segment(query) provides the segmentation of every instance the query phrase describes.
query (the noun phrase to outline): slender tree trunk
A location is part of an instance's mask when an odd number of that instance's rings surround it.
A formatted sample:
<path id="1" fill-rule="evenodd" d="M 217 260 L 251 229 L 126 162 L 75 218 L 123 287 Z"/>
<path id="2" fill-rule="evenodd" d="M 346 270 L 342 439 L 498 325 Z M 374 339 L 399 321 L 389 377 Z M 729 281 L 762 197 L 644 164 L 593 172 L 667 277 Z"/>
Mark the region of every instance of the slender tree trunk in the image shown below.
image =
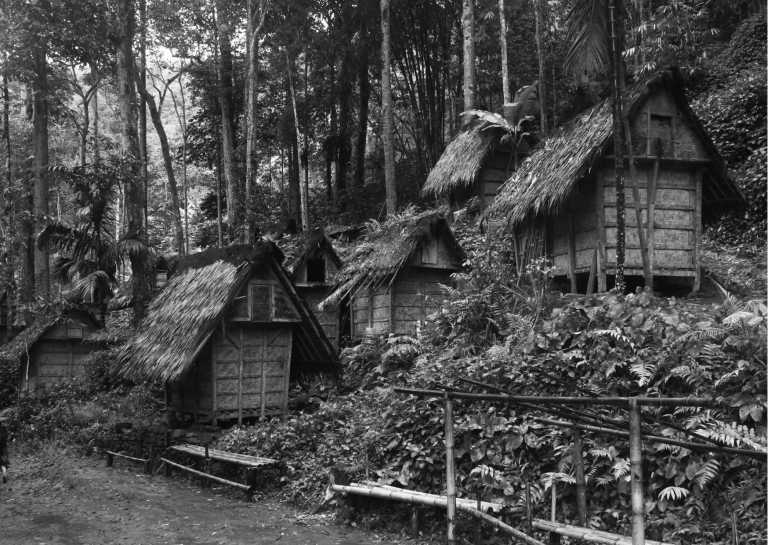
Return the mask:
<path id="1" fill-rule="evenodd" d="M 359 189 L 364 185 L 365 175 L 365 155 L 367 136 L 370 92 L 370 83 L 368 71 L 369 67 L 369 34 L 366 17 L 361 17 L 361 26 L 360 31 L 361 35 L 360 46 L 358 80 L 360 97 L 358 125 L 354 151 L 354 166 L 353 185 Z"/>
<path id="2" fill-rule="evenodd" d="M 546 108 L 546 82 L 543 41 L 543 17 L 541 0 L 533 0 L 534 6 L 535 28 L 535 38 L 537 51 L 538 65 L 538 99 L 540 111 L 540 129 L 542 134 L 546 135 L 548 132 L 548 128 Z"/>
<path id="3" fill-rule="evenodd" d="M 474 32 L 475 28 L 474 11 L 474 0 L 463 0 L 462 19 L 461 18 L 463 38 L 463 81 L 464 111 L 474 109 L 475 101 L 476 84 L 475 77 L 475 45 Z"/>
<path id="4" fill-rule="evenodd" d="M 394 125 L 391 82 L 390 19 L 390 0 L 381 0 L 382 52 L 382 116 L 385 178 L 386 206 L 388 215 L 395 215 L 397 208 L 397 202 L 395 172 L 395 164 L 393 134 Z"/>
<path id="5" fill-rule="evenodd" d="M 258 75 L 258 38 L 263 25 L 266 13 L 265 0 L 247 0 L 247 31 L 246 35 L 247 63 L 246 102 L 246 152 L 245 207 L 245 218 L 246 240 L 250 243 L 255 235 L 254 211 L 260 204 L 254 202 L 257 170 L 258 166 L 256 143 L 258 134 L 256 124 L 257 79 Z"/>
<path id="6" fill-rule="evenodd" d="M 623 106 L 624 78 L 623 61 L 621 57 L 623 49 L 623 11 L 620 1 L 609 0 L 609 18 L 611 37 L 611 55 L 613 103 L 613 135 L 617 222 L 616 243 L 616 263 L 615 286 L 618 291 L 623 293 L 626 287 L 624 277 L 625 255 L 625 204 L 624 171 L 625 145 L 623 135 Z"/>
<path id="7" fill-rule="evenodd" d="M 217 175 L 217 191 L 216 195 L 217 201 L 217 244 L 220 249 L 224 246 L 223 239 L 223 219 L 222 209 L 223 201 L 222 197 L 223 187 L 222 164 L 222 158 L 221 145 L 217 151 L 217 167 L 216 171 Z"/>
<path id="8" fill-rule="evenodd" d="M 117 19 L 120 23 L 117 59 L 117 78 L 118 96 L 121 125 L 122 147 L 125 155 L 127 175 L 124 187 L 124 194 L 126 217 L 125 237 L 135 239 L 141 244 L 146 246 L 146 234 L 144 222 L 144 188 L 141 177 L 140 152 L 137 123 L 137 105 L 134 66 L 133 42 L 135 27 L 133 0 L 118 0 Z M 132 252 L 130 257 L 132 273 L 132 286 L 134 323 L 138 323 L 144 317 L 148 292 L 148 282 L 146 266 L 146 258 L 143 252 Z"/>
<path id="9" fill-rule="evenodd" d="M 299 171 L 301 162 L 300 155 L 302 137 L 299 124 L 296 99 L 295 89 L 292 75 L 295 64 L 291 58 L 290 60 L 287 49 L 285 53 L 286 59 L 286 64 L 292 110 L 293 116 L 295 135 L 295 162 L 296 175 L 299 186 L 301 186 L 300 181 L 300 173 Z M 309 222 L 307 197 L 303 188 L 299 187 L 300 229 L 309 232 Z"/>
<path id="10" fill-rule="evenodd" d="M 87 102 L 84 97 L 83 102 L 83 127 L 81 133 L 80 163 L 82 167 L 85 167 L 87 163 L 87 147 L 90 124 L 90 106 L 88 100 Z"/>
<path id="11" fill-rule="evenodd" d="M 222 139 L 222 156 L 223 176 L 227 192 L 227 214 L 226 219 L 233 236 L 241 223 L 241 197 L 234 169 L 234 132 L 232 79 L 233 75 L 233 63 L 231 45 L 231 28 L 226 19 L 226 0 L 216 0 L 216 9 L 219 57 L 218 70 L 219 100 L 221 115 Z"/>
<path id="12" fill-rule="evenodd" d="M 508 59 L 507 32 L 507 26 L 505 8 L 505 0 L 498 0 L 499 17 L 500 25 L 500 37 L 501 59 L 501 69 L 503 100 L 503 104 L 511 103 L 513 99 L 510 87 Z"/>
<path id="13" fill-rule="evenodd" d="M 149 95 L 147 91 L 140 88 L 144 103 L 148 107 L 152 121 L 160 143 L 167 179 L 171 202 L 171 206 L 174 226 L 174 242 L 176 250 L 179 254 L 184 254 L 184 231 L 182 225 L 178 188 L 175 175 L 172 158 L 166 132 L 163 125 L 161 115 L 156 105 L 153 97 Z"/>
<path id="14" fill-rule="evenodd" d="M 94 83 L 94 94 L 92 99 L 93 113 L 93 142 L 92 146 L 93 160 L 94 165 L 99 165 L 100 163 L 99 125 L 99 103 L 98 98 L 99 94 L 98 83 Z M 94 79 L 96 72 L 95 65 L 91 64 L 91 75 Z"/>
<path id="15" fill-rule="evenodd" d="M 33 120 L 34 172 L 35 179 L 34 188 L 34 233 L 39 233 L 45 225 L 49 211 L 48 199 L 48 84 L 46 50 L 43 45 L 35 49 L 34 105 Z M 47 300 L 50 294 L 49 262 L 47 250 L 39 248 L 34 244 L 34 284 L 37 295 Z"/>
<path id="16" fill-rule="evenodd" d="M 304 95 L 305 107 L 304 118 L 305 134 L 303 139 L 302 162 L 304 173 L 304 179 L 301 189 L 302 193 L 303 213 L 305 208 L 307 220 L 307 229 L 309 229 L 309 161 L 310 157 L 309 150 L 309 106 L 309 85 L 308 81 L 309 73 L 309 60 L 306 48 L 304 49 Z"/>
<path id="17" fill-rule="evenodd" d="M 337 208 L 341 211 L 346 209 L 347 203 L 347 176 L 350 157 L 350 123 L 352 104 L 352 76 L 351 72 L 352 56 L 351 51 L 345 51 L 339 77 L 339 106 L 338 131 L 336 141 L 336 166 L 335 181 Z"/>
<path id="18" fill-rule="evenodd" d="M 3 140 L 6 154 L 5 171 L 5 187 L 3 193 L 3 217 L 7 222 L 7 226 L 5 246 L 8 258 L 5 282 L 6 288 L 6 322 L 7 334 L 6 339 L 10 339 L 13 332 L 15 299 L 15 280 L 14 282 L 16 247 L 15 220 L 13 181 L 13 161 L 10 131 L 10 101 L 8 88 L 7 57 L 3 73 Z"/>
<path id="19" fill-rule="evenodd" d="M 141 163 L 141 174 L 143 197 L 143 211 L 144 217 L 143 222 L 146 226 L 148 215 L 147 211 L 148 201 L 148 186 L 149 182 L 148 175 L 147 127 L 147 109 L 144 91 L 146 90 L 146 28 L 147 22 L 146 15 L 146 0 L 139 0 L 140 34 L 139 44 L 140 50 L 140 64 L 138 85 L 141 90 L 139 106 L 139 144 Z"/>
<path id="20" fill-rule="evenodd" d="M 189 243 L 188 192 L 187 145 L 188 136 L 187 132 L 186 103 L 184 87 L 182 82 L 183 74 L 179 76 L 179 88 L 181 103 L 182 144 L 182 177 L 184 205 L 184 217 L 185 253 L 189 253 Z"/>

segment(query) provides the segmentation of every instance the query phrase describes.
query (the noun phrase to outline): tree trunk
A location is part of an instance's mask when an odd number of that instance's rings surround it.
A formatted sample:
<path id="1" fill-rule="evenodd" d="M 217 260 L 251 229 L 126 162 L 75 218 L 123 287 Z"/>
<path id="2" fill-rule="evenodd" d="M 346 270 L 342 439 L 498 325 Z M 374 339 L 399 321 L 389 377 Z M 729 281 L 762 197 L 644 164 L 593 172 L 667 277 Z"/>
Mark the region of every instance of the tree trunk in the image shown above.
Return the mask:
<path id="1" fill-rule="evenodd" d="M 139 0 L 140 34 L 139 44 L 140 52 L 140 64 L 138 85 L 141 90 L 139 106 L 139 145 L 141 164 L 141 177 L 143 196 L 143 204 L 144 224 L 147 224 L 148 186 L 149 182 L 148 175 L 147 127 L 147 113 L 146 98 L 144 92 L 146 88 L 146 0 Z"/>
<path id="2" fill-rule="evenodd" d="M 93 145 L 92 143 L 93 161 L 94 165 L 100 165 L 99 131 L 99 112 L 98 97 L 99 93 L 98 88 L 98 83 L 94 83 L 94 94 L 92 99 L 93 111 Z M 94 78 L 96 73 L 95 65 L 91 64 L 90 71 L 91 69 L 91 77 Z"/>
<path id="3" fill-rule="evenodd" d="M 156 105 L 153 97 L 149 95 L 146 90 L 142 90 L 143 101 L 148 106 L 152 122 L 160 142 L 163 159 L 167 177 L 171 201 L 171 205 L 174 227 L 174 242 L 176 250 L 179 254 L 184 254 L 184 231 L 182 225 L 180 210 L 180 204 L 177 184 L 169 144 L 160 113 Z"/>
<path id="4" fill-rule="evenodd" d="M 397 209 L 393 131 L 394 126 L 390 67 L 391 63 L 390 40 L 390 0 L 381 0 L 382 52 L 382 116 L 385 175 L 386 207 L 388 215 L 394 215 Z"/>
<path id="5" fill-rule="evenodd" d="M 188 207 L 189 209 L 188 195 L 187 142 L 188 138 L 187 129 L 186 106 L 185 92 L 182 81 L 183 73 L 179 78 L 179 86 L 181 102 L 182 147 L 182 178 L 184 201 L 183 207 L 184 211 L 184 234 L 185 238 L 184 249 L 184 253 L 189 253 L 189 230 Z"/>
<path id="6" fill-rule="evenodd" d="M 463 48 L 463 82 L 464 110 L 466 111 L 474 108 L 475 100 L 476 83 L 475 78 L 475 52 L 474 29 L 475 25 L 474 16 L 474 0 L 463 0 L 462 18 Z"/>
<path id="7" fill-rule="evenodd" d="M 87 146 L 90 123 L 90 107 L 89 102 L 84 96 L 83 101 L 83 127 L 81 133 L 80 163 L 82 167 L 85 167 L 87 163 Z"/>
<path id="8" fill-rule="evenodd" d="M 503 104 L 511 103 L 513 99 L 510 87 L 508 59 L 507 32 L 507 28 L 505 8 L 505 0 L 498 0 L 499 17 L 500 25 L 500 37 L 501 59 L 501 69 L 503 100 Z"/>
<path id="9" fill-rule="evenodd" d="M 301 166 L 300 154 L 302 137 L 299 124 L 296 99 L 295 88 L 292 75 L 295 64 L 291 58 L 290 60 L 287 49 L 285 53 L 286 59 L 286 64 L 292 110 L 293 116 L 295 135 L 295 166 L 299 197 L 300 223 L 300 229 L 309 232 L 309 221 L 307 196 L 300 183 L 300 164 Z"/>
<path id="10" fill-rule="evenodd" d="M 35 76 L 33 82 L 34 87 L 33 134 L 34 164 L 34 174 L 35 178 L 33 200 L 34 234 L 39 233 L 45 225 L 49 211 L 48 201 L 48 85 L 46 49 L 43 45 L 35 49 Z M 39 248 L 34 244 L 34 288 L 38 296 L 48 299 L 50 292 L 49 264 L 47 250 Z"/>
<path id="11" fill-rule="evenodd" d="M 247 66 L 246 99 L 246 145 L 245 212 L 245 220 L 246 240 L 250 243 L 255 235 L 254 210 L 261 204 L 254 202 L 257 170 L 258 166 L 256 147 L 257 132 L 256 121 L 257 82 L 258 72 L 258 38 L 266 16 L 264 0 L 247 0 L 247 27 L 246 40 Z M 257 11 L 255 4 L 260 7 Z"/>
<path id="12" fill-rule="evenodd" d="M 3 141 L 6 153 L 5 172 L 5 187 L 3 193 L 3 217 L 7 224 L 5 247 L 7 258 L 7 266 L 5 282 L 6 308 L 6 316 L 7 340 L 13 333 L 15 293 L 15 283 L 14 279 L 15 267 L 15 260 L 17 249 L 15 230 L 15 217 L 13 191 L 12 151 L 10 131 L 10 101 L 8 88 L 7 57 L 3 74 Z"/>
<path id="13" fill-rule="evenodd" d="M 540 130 L 543 135 L 548 134 L 548 127 L 546 109 L 546 87 L 543 40 L 543 32 L 542 28 L 544 23 L 543 17 L 541 0 L 533 0 L 534 6 L 535 30 L 535 38 L 537 51 L 538 65 L 538 98 L 540 113 Z"/>
<path id="14" fill-rule="evenodd" d="M 121 142 L 126 162 L 126 180 L 124 186 L 124 195 L 126 216 L 125 238 L 135 239 L 139 244 L 146 246 L 146 235 L 144 221 L 144 189 L 141 177 L 140 154 L 137 124 L 137 103 L 135 89 L 134 57 L 132 48 L 135 28 L 133 0 L 118 0 L 117 19 L 120 23 L 119 45 L 117 55 L 117 82 L 119 109 L 121 121 Z M 145 252 L 131 252 L 130 258 L 132 271 L 133 320 L 137 324 L 144 318 L 148 292 L 148 283 Z"/>
<path id="15" fill-rule="evenodd" d="M 350 154 L 350 123 L 352 104 L 352 77 L 351 73 L 352 55 L 350 51 L 345 51 L 339 76 L 339 103 L 338 132 L 335 140 L 336 162 L 335 184 L 336 206 L 339 211 L 345 210 L 347 205 L 347 177 Z"/>
<path id="16" fill-rule="evenodd" d="M 360 31 L 361 35 L 358 77 L 359 89 L 360 96 L 358 125 L 354 151 L 354 166 L 353 185 L 359 189 L 364 185 L 365 177 L 365 156 L 367 137 L 370 91 L 370 81 L 368 72 L 369 66 L 369 34 L 366 17 L 361 17 L 361 26 Z"/>
<path id="17" fill-rule="evenodd" d="M 613 137 L 614 157 L 617 225 L 616 240 L 616 264 L 615 287 L 622 294 L 625 290 L 624 268 L 625 264 L 625 201 L 624 178 L 624 163 L 625 151 L 623 133 L 623 104 L 624 78 L 623 61 L 621 57 L 623 49 L 623 11 L 621 5 L 617 5 L 616 0 L 609 0 L 609 18 L 611 37 L 611 54 L 613 105 Z"/>
<path id="18" fill-rule="evenodd" d="M 234 131 L 233 108 L 233 63 L 231 45 L 231 28 L 226 19 L 226 7 L 227 3 L 223 0 L 216 0 L 216 10 L 219 56 L 218 71 L 219 103 L 221 114 L 222 142 L 222 156 L 223 176 L 227 194 L 227 210 L 226 221 L 229 226 L 233 237 L 241 222 L 241 197 L 234 171 Z"/>

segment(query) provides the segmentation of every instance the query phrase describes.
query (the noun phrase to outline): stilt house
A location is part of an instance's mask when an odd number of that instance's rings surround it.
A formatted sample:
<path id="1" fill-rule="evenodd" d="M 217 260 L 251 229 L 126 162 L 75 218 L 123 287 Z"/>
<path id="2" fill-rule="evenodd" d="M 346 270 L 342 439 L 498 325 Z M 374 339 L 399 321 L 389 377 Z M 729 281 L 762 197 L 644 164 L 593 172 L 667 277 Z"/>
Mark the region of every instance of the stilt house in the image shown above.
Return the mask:
<path id="1" fill-rule="evenodd" d="M 311 233 L 291 267 L 291 277 L 298 292 L 314 312 L 317 319 L 331 343 L 338 349 L 341 329 L 340 322 L 344 313 L 339 307 L 328 308 L 321 311 L 317 305 L 330 295 L 332 289 L 335 276 L 342 267 L 342 262 L 333 245 L 322 229 L 318 228 Z"/>
<path id="2" fill-rule="evenodd" d="M 88 312 L 77 309 L 48 311 L 16 335 L 9 343 L 0 347 L 0 364 L 17 367 L 20 371 L 20 386 L 22 391 L 30 393 L 43 390 L 61 382 L 84 377 L 86 373 L 86 361 L 92 353 L 105 347 L 108 343 L 99 335 L 101 324 Z"/>
<path id="3" fill-rule="evenodd" d="M 260 242 L 252 246 L 233 246 L 222 249 L 215 248 L 181 259 L 164 289 L 152 302 L 138 332 L 126 345 L 120 357 L 122 375 L 129 378 L 160 381 L 166 383 L 169 408 L 179 413 L 192 415 L 195 420 L 214 422 L 283 413 L 287 411 L 289 380 L 298 372 L 334 371 L 337 363 L 335 352 L 316 319 L 296 290 L 282 264 L 283 254 L 271 242 Z"/>
<path id="4" fill-rule="evenodd" d="M 702 223 L 727 208 L 742 205 L 743 197 L 728 176 L 726 166 L 702 125 L 690 108 L 677 72 L 670 70 L 632 88 L 624 99 L 630 124 L 634 165 L 625 160 L 626 237 L 625 274 L 643 283 L 645 259 L 652 278 L 679 285 L 683 283 L 696 290 L 700 283 L 700 243 Z M 594 278 L 600 292 L 612 285 L 616 268 L 617 218 L 611 100 L 605 100 L 577 117 L 544 143 L 506 182 L 489 211 L 491 217 L 504 218 L 518 236 L 516 254 L 545 255 L 551 258 L 557 275 L 569 278 L 572 292 L 592 289 Z"/>
<path id="5" fill-rule="evenodd" d="M 338 281 L 332 293 L 320 306 L 324 308 L 348 302 L 350 309 L 350 331 L 352 338 L 360 339 L 367 334 L 415 334 L 418 324 L 437 309 L 442 296 L 442 285 L 450 284 L 450 275 L 461 269 L 465 256 L 444 217 L 437 211 L 427 211 L 414 216 L 405 215 L 371 227 L 367 235 L 347 261 L 338 276 Z"/>

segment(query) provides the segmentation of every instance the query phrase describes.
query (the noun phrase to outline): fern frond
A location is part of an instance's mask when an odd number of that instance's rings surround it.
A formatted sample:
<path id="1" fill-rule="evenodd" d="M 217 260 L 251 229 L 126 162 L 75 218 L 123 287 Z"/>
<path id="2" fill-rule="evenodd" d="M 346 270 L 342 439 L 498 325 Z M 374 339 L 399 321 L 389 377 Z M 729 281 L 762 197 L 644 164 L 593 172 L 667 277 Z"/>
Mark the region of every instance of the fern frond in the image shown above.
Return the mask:
<path id="1" fill-rule="evenodd" d="M 683 487 L 673 486 L 668 486 L 660 491 L 658 497 L 660 500 L 675 501 L 681 500 L 686 498 L 690 494 L 689 490 Z"/>
<path id="2" fill-rule="evenodd" d="M 703 488 L 717 477 L 721 466 L 717 459 L 712 458 L 712 459 L 706 461 L 697 471 L 694 478 L 699 487 Z"/>

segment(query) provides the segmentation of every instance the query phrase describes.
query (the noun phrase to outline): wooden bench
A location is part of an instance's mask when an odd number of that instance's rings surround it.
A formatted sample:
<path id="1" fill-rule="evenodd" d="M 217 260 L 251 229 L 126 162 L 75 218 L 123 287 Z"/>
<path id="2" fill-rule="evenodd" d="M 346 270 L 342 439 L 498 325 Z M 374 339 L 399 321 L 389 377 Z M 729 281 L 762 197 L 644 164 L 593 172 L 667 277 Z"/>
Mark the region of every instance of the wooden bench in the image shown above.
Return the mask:
<path id="1" fill-rule="evenodd" d="M 187 472 L 190 476 L 196 476 L 202 478 L 203 482 L 212 481 L 237 488 L 244 491 L 248 500 L 252 497 L 256 484 L 249 474 L 257 470 L 279 466 L 280 462 L 275 459 L 246 455 L 190 444 L 181 444 L 168 447 L 166 452 L 190 456 L 201 459 L 203 463 L 202 470 L 197 469 L 184 465 L 165 456 L 160 458 L 160 462 L 165 468 L 166 475 L 170 475 L 172 467 Z M 229 480 L 212 474 L 210 470 L 210 465 L 212 461 L 233 464 L 244 468 L 246 473 L 245 477 L 246 483 Z"/>

